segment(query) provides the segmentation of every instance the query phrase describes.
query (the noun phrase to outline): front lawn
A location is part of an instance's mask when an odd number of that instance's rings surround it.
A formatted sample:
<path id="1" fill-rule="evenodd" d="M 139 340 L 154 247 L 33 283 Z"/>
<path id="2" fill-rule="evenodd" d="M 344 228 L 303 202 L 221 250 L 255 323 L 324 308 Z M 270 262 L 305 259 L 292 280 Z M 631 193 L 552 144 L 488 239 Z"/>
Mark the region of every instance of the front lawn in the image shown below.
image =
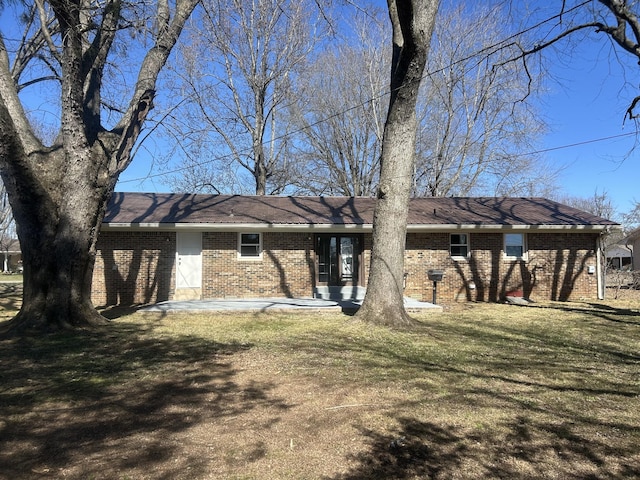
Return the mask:
<path id="1" fill-rule="evenodd" d="M 160 315 L 135 313 L 117 318 L 105 332 L 53 335 L 38 339 L 0 341 L 0 478 L 141 479 L 496 479 L 640 479 L 640 303 L 624 304 L 553 303 L 530 306 L 475 305 L 419 316 L 424 326 L 415 332 L 396 331 L 364 325 L 340 314 L 285 313 Z"/>
<path id="2" fill-rule="evenodd" d="M 6 282 L 22 284 L 23 280 L 23 276 L 22 274 L 14 273 L 4 273 L 0 272 L 0 282 Z"/>

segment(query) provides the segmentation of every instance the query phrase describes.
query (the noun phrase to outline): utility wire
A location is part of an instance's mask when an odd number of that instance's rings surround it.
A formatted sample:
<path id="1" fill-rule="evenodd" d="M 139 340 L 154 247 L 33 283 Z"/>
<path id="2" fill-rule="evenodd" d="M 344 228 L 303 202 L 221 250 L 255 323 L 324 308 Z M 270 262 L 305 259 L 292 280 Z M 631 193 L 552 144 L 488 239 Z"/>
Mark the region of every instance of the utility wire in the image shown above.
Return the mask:
<path id="1" fill-rule="evenodd" d="M 464 63 L 485 53 L 492 55 L 512 45 L 511 41 L 548 23 L 591 3 L 591 0 L 586 0 L 581 3 L 537 23 L 488 46 L 482 48 L 475 52 L 436 70 L 425 73 L 419 81 L 459 64 Z M 305 126 L 276 137 L 264 142 L 265 145 L 288 138 L 359 108 L 390 95 L 392 91 L 385 91 L 357 104 L 311 123 Z M 127 183 L 140 182 L 148 179 L 175 174 L 234 156 L 230 153 L 184 167 L 128 180 L 119 180 L 121 184 Z M 513 156 L 528 156 L 590 143 L 594 143 L 611 139 L 635 135 L 636 132 L 589 140 L 572 144 L 553 147 L 527 153 L 513 154 Z M 240 153 L 250 154 L 252 150 L 248 148 Z"/>
<path id="2" fill-rule="evenodd" d="M 593 139 L 586 140 L 569 144 L 561 145 L 533 151 L 521 153 L 515 153 L 510 156 L 515 157 L 520 157 L 538 155 L 544 153 L 596 143 L 628 137 L 637 135 L 636 131 L 627 133 L 614 135 Z M 122 180 L 118 183 L 129 183 L 143 181 L 148 179 L 176 173 L 193 168 L 195 166 L 200 166 L 212 162 L 212 159 L 189 167 L 182 167 L 178 169 L 160 173 L 147 175 L 148 176 L 127 180 Z M 219 160 L 231 155 L 226 155 L 218 158 Z"/>
<path id="3" fill-rule="evenodd" d="M 548 148 L 526 153 L 517 153 L 512 155 L 513 157 L 535 155 L 552 151 L 580 146 L 599 142 L 622 138 L 632 136 L 636 136 L 638 132 L 627 132 L 629 133 L 620 134 L 577 142 L 575 143 L 569 144 L 553 147 Z"/>

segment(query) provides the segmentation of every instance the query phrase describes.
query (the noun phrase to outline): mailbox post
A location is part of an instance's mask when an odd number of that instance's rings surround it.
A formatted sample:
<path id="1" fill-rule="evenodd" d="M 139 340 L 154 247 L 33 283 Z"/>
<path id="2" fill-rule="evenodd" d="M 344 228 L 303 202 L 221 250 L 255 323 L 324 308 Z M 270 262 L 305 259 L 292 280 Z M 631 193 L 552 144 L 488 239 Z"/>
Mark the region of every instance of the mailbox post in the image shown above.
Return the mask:
<path id="1" fill-rule="evenodd" d="M 437 293 L 437 283 L 443 280 L 444 275 L 444 271 L 439 269 L 429 269 L 427 273 L 428 273 L 428 278 L 433 281 L 433 298 L 432 303 L 436 305 Z"/>

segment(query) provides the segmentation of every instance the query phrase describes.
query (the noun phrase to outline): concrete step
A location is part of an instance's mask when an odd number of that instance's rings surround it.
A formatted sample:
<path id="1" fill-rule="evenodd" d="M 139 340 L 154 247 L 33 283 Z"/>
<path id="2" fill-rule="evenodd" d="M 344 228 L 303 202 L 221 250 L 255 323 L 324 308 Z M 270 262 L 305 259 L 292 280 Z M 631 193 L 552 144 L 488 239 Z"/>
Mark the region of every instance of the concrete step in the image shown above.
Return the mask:
<path id="1" fill-rule="evenodd" d="M 314 292 L 313 294 L 314 298 L 329 300 L 360 300 L 364 299 L 366 290 L 365 287 L 359 286 L 354 287 L 352 286 L 320 286 L 314 288 Z"/>

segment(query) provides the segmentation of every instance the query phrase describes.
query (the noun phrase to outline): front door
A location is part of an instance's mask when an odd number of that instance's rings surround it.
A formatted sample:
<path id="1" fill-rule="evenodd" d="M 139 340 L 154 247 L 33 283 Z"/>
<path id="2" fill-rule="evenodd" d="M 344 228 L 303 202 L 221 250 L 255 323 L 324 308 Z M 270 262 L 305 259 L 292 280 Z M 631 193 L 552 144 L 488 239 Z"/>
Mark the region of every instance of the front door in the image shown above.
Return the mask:
<path id="1" fill-rule="evenodd" d="M 325 234 L 316 236 L 317 285 L 330 286 L 358 286 L 360 278 L 360 271 L 362 243 L 362 235 Z"/>
<path id="2" fill-rule="evenodd" d="M 201 294 L 202 272 L 202 232 L 177 232 L 176 259 L 176 299 L 199 299 Z"/>

